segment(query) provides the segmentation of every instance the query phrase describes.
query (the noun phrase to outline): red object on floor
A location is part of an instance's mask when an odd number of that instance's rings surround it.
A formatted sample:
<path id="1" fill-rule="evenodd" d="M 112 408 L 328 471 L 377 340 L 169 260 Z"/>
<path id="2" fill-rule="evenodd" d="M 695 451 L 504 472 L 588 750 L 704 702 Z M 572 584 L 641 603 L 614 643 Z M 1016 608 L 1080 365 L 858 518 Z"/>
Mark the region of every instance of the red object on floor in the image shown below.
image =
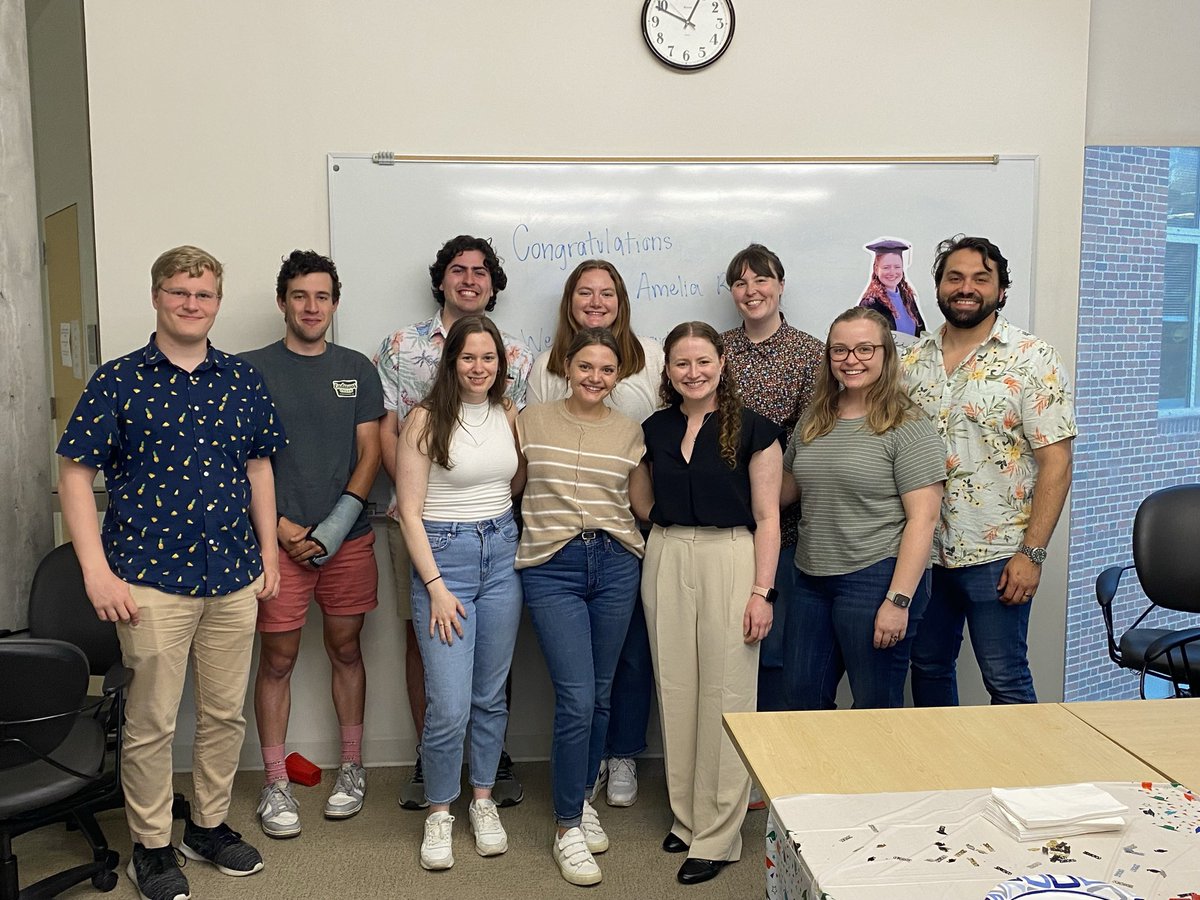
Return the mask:
<path id="1" fill-rule="evenodd" d="M 293 751 L 286 756 L 285 763 L 289 781 L 307 786 L 314 786 L 320 783 L 323 770 L 297 752 Z"/>

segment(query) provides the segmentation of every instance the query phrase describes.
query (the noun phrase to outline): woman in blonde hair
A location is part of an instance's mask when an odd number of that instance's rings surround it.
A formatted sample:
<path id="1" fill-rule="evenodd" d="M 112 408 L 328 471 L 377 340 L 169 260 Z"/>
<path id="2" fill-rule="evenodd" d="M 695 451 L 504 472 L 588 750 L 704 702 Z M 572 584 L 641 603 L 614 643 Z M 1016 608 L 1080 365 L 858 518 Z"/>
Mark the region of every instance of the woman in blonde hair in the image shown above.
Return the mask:
<path id="1" fill-rule="evenodd" d="M 579 333 L 590 328 L 607 328 L 616 341 L 620 363 L 617 381 L 603 404 L 639 424 L 661 406 L 659 391 L 664 359 L 659 343 L 633 333 L 629 295 L 623 278 L 612 263 L 598 258 L 581 261 L 566 279 L 559 309 L 557 326 L 552 347 L 536 359 L 529 379 L 527 400 L 530 405 L 566 399 L 571 392 L 568 382 L 568 350 Z M 643 607 L 640 601 L 635 604 L 612 684 L 610 718 L 602 762 L 591 799 L 595 800 L 605 782 L 609 806 L 627 807 L 636 802 L 638 788 L 635 758 L 645 751 L 653 685 L 653 672 Z"/>
<path id="2" fill-rule="evenodd" d="M 798 590 L 785 624 L 787 698 L 793 709 L 833 709 L 840 678 L 848 674 L 856 708 L 901 707 L 913 635 L 928 602 L 930 553 L 946 475 L 944 445 L 928 417 L 911 402 L 901 383 L 899 357 L 886 320 L 874 310 L 856 306 L 838 316 L 830 328 L 825 359 L 813 400 L 797 426 L 785 457 L 781 503 L 802 502 L 796 557 Z"/>
<path id="3" fill-rule="evenodd" d="M 751 780 L 722 727 L 723 712 L 756 710 L 759 642 L 770 632 L 779 549 L 779 497 L 782 457 L 779 426 L 744 407 L 726 360 L 722 337 L 706 322 L 689 322 L 676 326 L 665 340 L 666 367 L 660 391 L 666 407 L 642 423 L 647 453 L 630 483 L 634 513 L 654 523 L 645 555 L 641 587 L 658 687 L 669 795 L 674 821 L 662 849 L 689 854 L 676 875 L 681 884 L 701 883 L 741 856 L 740 828 L 746 813 Z"/>

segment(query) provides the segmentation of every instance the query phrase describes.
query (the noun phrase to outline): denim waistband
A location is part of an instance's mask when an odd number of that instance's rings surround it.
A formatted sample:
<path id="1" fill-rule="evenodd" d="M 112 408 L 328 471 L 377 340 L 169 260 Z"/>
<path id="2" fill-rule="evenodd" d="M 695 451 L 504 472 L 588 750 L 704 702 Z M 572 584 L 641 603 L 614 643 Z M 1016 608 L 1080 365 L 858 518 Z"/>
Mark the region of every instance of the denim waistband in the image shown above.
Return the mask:
<path id="1" fill-rule="evenodd" d="M 493 531 L 498 531 L 504 526 L 514 521 L 514 511 L 510 508 L 498 517 L 474 521 L 452 521 L 422 520 L 427 531 L 431 530 L 440 533 L 456 534 L 463 531 L 468 531 L 483 534 Z"/>

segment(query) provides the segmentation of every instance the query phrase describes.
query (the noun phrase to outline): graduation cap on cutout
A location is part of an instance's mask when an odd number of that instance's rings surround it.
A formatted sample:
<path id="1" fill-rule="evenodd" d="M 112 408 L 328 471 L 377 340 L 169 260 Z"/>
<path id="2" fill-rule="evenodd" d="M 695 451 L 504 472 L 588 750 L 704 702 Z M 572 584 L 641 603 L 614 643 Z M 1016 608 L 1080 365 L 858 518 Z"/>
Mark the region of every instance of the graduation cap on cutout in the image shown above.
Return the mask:
<path id="1" fill-rule="evenodd" d="M 901 240 L 893 239 L 882 239 L 869 244 L 865 245 L 865 249 L 873 252 L 877 254 L 892 252 L 901 252 L 911 249 L 911 244 Z"/>

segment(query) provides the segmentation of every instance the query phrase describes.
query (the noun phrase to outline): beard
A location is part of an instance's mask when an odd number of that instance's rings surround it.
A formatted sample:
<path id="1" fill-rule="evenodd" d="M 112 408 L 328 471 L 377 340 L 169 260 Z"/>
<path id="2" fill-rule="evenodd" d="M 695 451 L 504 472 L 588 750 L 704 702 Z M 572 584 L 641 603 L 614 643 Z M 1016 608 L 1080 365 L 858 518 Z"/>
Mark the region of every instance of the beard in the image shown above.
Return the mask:
<path id="1" fill-rule="evenodd" d="M 977 293 L 967 293 L 957 292 L 946 297 L 938 295 L 937 304 L 947 323 L 953 327 L 964 329 L 973 328 L 986 320 L 999 309 L 1001 303 L 997 300 L 989 301 L 983 298 Z M 974 310 L 957 310 L 950 305 L 957 299 L 971 299 L 978 300 L 980 305 Z"/>

